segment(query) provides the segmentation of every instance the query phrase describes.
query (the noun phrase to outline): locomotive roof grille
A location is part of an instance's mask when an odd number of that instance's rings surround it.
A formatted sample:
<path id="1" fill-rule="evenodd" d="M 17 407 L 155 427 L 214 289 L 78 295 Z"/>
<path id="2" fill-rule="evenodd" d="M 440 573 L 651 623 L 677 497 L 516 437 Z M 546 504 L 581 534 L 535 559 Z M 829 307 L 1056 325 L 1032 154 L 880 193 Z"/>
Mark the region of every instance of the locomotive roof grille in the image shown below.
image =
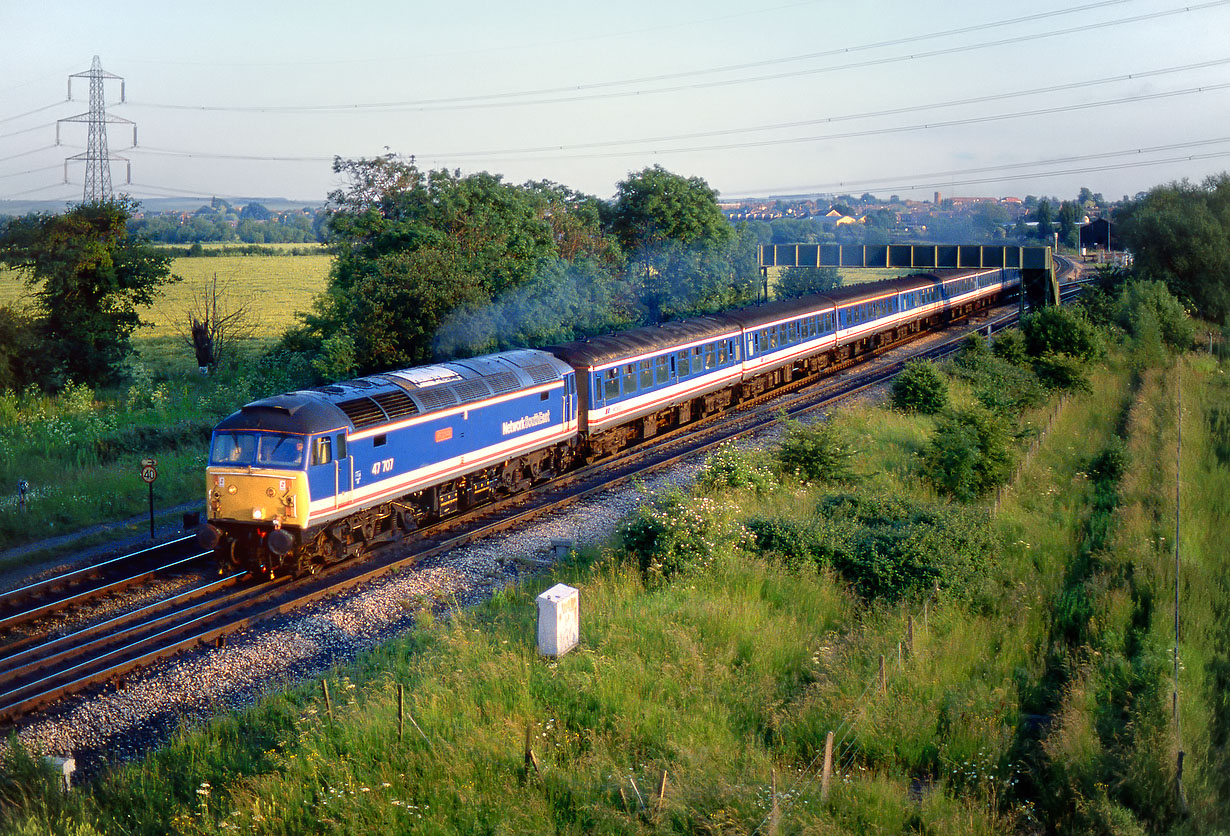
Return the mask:
<path id="1" fill-rule="evenodd" d="M 521 382 L 513 372 L 501 371 L 484 378 L 494 394 L 503 394 L 515 391 L 521 387 Z"/>
<path id="2" fill-rule="evenodd" d="M 559 374 L 550 366 L 546 364 L 534 364 L 523 367 L 523 369 L 530 377 L 534 384 L 541 384 L 553 382 L 559 380 Z"/>
<path id="3" fill-rule="evenodd" d="M 455 383 L 450 385 L 461 403 L 468 403 L 485 399 L 491 396 L 491 391 L 482 379 L 472 379 Z"/>
<path id="4" fill-rule="evenodd" d="M 458 405 L 458 400 L 455 394 L 449 386 L 440 386 L 421 390 L 414 393 L 426 412 Z"/>
<path id="5" fill-rule="evenodd" d="M 378 425 L 386 422 L 388 418 L 378 403 L 369 397 L 365 396 L 340 402 L 335 405 L 343 411 L 357 429 Z"/>
<path id="6" fill-rule="evenodd" d="M 394 390 L 373 395 L 372 399 L 381 407 L 391 421 L 419 413 L 418 407 L 403 390 Z"/>

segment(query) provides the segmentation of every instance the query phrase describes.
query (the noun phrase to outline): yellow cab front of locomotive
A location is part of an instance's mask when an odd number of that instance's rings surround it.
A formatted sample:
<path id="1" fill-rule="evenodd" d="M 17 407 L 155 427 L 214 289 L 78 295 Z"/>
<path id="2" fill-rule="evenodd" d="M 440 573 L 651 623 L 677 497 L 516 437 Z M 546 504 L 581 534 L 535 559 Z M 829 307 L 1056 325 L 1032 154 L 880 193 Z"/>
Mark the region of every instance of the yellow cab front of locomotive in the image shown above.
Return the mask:
<path id="1" fill-rule="evenodd" d="M 210 465 L 207 469 L 207 506 L 210 523 L 244 523 L 262 528 L 301 527 L 305 522 L 309 506 L 308 487 L 304 468 L 307 439 L 302 435 L 286 433 L 226 430 L 215 432 L 211 450 Z"/>

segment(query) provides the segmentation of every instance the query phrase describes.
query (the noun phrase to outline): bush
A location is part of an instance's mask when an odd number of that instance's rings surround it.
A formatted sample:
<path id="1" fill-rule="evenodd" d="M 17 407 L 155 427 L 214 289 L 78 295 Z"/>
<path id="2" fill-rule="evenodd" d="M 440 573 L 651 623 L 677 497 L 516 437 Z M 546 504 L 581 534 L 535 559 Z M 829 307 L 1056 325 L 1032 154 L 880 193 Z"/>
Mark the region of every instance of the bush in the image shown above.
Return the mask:
<path id="1" fill-rule="evenodd" d="M 1007 329 L 996 334 L 991 349 L 993 355 L 1016 365 L 1024 365 L 1027 361 L 1027 354 L 1024 335 L 1017 329 Z"/>
<path id="2" fill-rule="evenodd" d="M 845 493 L 825 496 L 817 506 L 815 517 L 809 523 L 777 518 L 755 518 L 747 524 L 759 551 L 778 556 L 792 568 L 812 564 L 816 567 L 833 567 L 866 598 L 892 600 L 931 590 L 936 585 L 960 593 L 969 589 L 986 574 L 998 548 L 987 517 L 976 510 L 900 499 L 873 498 Z"/>
<path id="3" fill-rule="evenodd" d="M 942 417 L 931 441 L 922 454 L 922 472 L 941 492 L 963 501 L 971 500 L 1006 482 L 1011 476 L 1013 465 L 1010 433 L 1003 419 L 986 410 L 975 409 L 950 412 Z"/>
<path id="4" fill-rule="evenodd" d="M 971 385 L 974 395 L 982 405 L 993 412 L 1008 417 L 1014 416 L 1023 409 L 1045 402 L 1048 392 L 1028 365 L 1020 366 L 1002 357 L 989 352 L 984 354 L 964 354 L 951 365 L 951 373 L 953 377 L 967 381 Z"/>
<path id="5" fill-rule="evenodd" d="M 1055 306 L 1047 306 L 1022 318 L 1020 328 L 1024 337 L 1026 350 L 1030 356 L 1039 357 L 1049 354 L 1064 354 L 1087 361 L 1097 359 L 1103 352 L 1102 342 L 1095 326 L 1077 309 Z"/>
<path id="6" fill-rule="evenodd" d="M 1168 346 L 1177 350 L 1186 350 L 1192 347 L 1195 332 L 1193 324 L 1180 301 L 1171 294 L 1163 282 L 1133 282 L 1124 288 L 1117 307 L 1116 323 L 1132 336 L 1138 339 L 1142 334 L 1142 325 L 1155 323 L 1162 341 Z"/>
<path id="7" fill-rule="evenodd" d="M 935 414 L 945 408 L 948 402 L 948 382 L 933 362 L 924 360 L 911 360 L 905 366 L 902 372 L 895 377 L 891 387 L 891 399 L 894 407 L 905 412 L 915 411 L 926 414 Z"/>
<path id="8" fill-rule="evenodd" d="M 1045 387 L 1059 391 L 1091 391 L 1087 363 L 1081 359 L 1062 353 L 1049 352 L 1042 356 L 1036 358 L 1033 365 L 1038 378 Z"/>
<path id="9" fill-rule="evenodd" d="M 676 489 L 654 499 L 640 508 L 620 526 L 619 534 L 626 551 L 636 559 L 648 583 L 664 583 L 677 575 L 705 570 L 721 557 L 739 547 L 752 544 L 746 528 L 725 515 L 712 498 L 687 496 Z"/>
<path id="10" fill-rule="evenodd" d="M 753 461 L 750 455 L 739 451 L 732 446 L 722 446 L 716 453 L 707 458 L 704 466 L 697 476 L 697 483 L 700 489 L 707 492 L 734 490 L 750 490 L 759 495 L 767 494 L 777 487 L 777 483 L 772 472 Z"/>
<path id="11" fill-rule="evenodd" d="M 783 471 L 805 481 L 820 483 L 842 483 L 852 481 L 855 475 L 850 464 L 854 451 L 830 420 L 824 420 L 806 425 L 794 420 L 788 420 L 785 434 L 777 452 L 778 462 Z"/>

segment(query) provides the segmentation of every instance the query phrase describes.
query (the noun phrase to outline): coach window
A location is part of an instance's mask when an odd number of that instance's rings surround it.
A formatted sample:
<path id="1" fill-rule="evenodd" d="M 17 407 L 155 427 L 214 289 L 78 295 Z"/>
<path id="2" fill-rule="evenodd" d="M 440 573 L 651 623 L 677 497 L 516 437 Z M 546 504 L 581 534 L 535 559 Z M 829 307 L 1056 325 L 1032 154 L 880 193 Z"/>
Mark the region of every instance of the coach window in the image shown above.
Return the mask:
<path id="1" fill-rule="evenodd" d="M 636 391 L 636 364 L 628 364 L 624 367 L 623 384 L 623 392 L 625 395 L 630 394 Z"/>
<path id="2" fill-rule="evenodd" d="M 701 373 L 704 369 L 703 354 L 703 346 L 695 346 L 692 350 L 692 359 L 691 364 L 692 372 L 695 374 Z"/>
<path id="3" fill-rule="evenodd" d="M 640 373 L 640 386 L 641 390 L 646 390 L 652 387 L 653 383 L 653 368 L 650 360 L 646 359 L 639 361 Z"/>
<path id="4" fill-rule="evenodd" d="M 328 436 L 324 436 L 316 439 L 312 449 L 311 463 L 313 466 L 327 464 L 332 461 L 332 438 Z"/>
<path id="5" fill-rule="evenodd" d="M 618 368 L 610 368 L 605 371 L 604 378 L 604 389 L 605 399 L 609 401 L 619 398 L 620 392 L 618 374 Z"/>
<path id="6" fill-rule="evenodd" d="M 679 378 L 683 378 L 688 377 L 691 373 L 688 350 L 685 349 L 678 352 L 677 357 L 677 373 Z"/>
<path id="7" fill-rule="evenodd" d="M 667 383 L 669 379 L 668 364 L 668 359 L 664 356 L 655 357 L 655 383 L 660 384 Z"/>
<path id="8" fill-rule="evenodd" d="M 714 368 L 716 364 L 715 357 L 715 350 L 714 345 L 711 343 L 705 346 L 705 363 L 704 368 L 707 370 Z"/>
<path id="9" fill-rule="evenodd" d="M 726 365 L 728 358 L 728 346 L 726 340 L 721 340 L 718 345 L 718 361 L 719 365 Z"/>

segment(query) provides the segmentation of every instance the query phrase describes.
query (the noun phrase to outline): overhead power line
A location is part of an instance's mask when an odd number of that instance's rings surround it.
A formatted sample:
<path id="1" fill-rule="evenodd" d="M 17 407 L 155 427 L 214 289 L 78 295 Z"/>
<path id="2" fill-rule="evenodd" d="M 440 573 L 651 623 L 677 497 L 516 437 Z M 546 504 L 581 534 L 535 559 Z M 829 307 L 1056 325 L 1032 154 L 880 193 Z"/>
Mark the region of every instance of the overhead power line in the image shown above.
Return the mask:
<path id="1" fill-rule="evenodd" d="M 911 182 L 903 181 L 891 184 L 880 183 L 879 188 L 883 191 L 910 191 L 1026 180 L 1036 180 L 1045 178 L 1152 167 L 1163 165 L 1225 158 L 1230 157 L 1230 150 L 1223 151 L 1104 165 L 1039 171 L 1035 172 L 965 179 L 938 179 L 928 182 Z M 745 197 L 764 196 L 768 199 L 804 198 L 821 190 L 790 189 L 790 193 L 779 193 L 775 190 L 756 190 L 734 193 Z M 861 181 L 848 181 L 844 190 L 861 188 Z"/>
<path id="2" fill-rule="evenodd" d="M 1026 162 L 1001 164 L 989 166 L 918 173 L 833 181 L 803 186 L 779 186 L 768 190 L 775 193 L 785 190 L 802 191 L 808 193 L 826 193 L 832 191 L 847 191 L 853 188 L 884 188 L 897 184 L 935 178 L 965 177 L 992 172 L 1003 172 L 1045 166 L 1062 165 L 1127 156 L 1138 156 L 1226 143 L 1230 143 L 1230 136 L 1202 140 L 1055 158 Z M 763 194 L 765 190 L 761 189 L 756 194 Z"/>
<path id="3" fill-rule="evenodd" d="M 837 123 L 878 117 L 916 113 L 931 110 L 1055 93 L 1226 65 L 1230 63 L 1230 57 L 1206 62 L 1118 75 L 1086 81 L 1072 82 L 1045 87 L 991 94 L 961 99 L 805 120 L 668 135 L 636 139 L 604 140 L 595 142 L 454 153 L 447 155 L 455 158 L 482 157 L 505 154 L 526 154 L 665 142 L 762 132 Z"/>
<path id="4" fill-rule="evenodd" d="M 600 148 L 625 148 L 629 150 L 603 154 L 569 154 L 568 159 L 619 156 L 631 154 L 668 154 L 855 138 L 989 122 L 1069 111 L 1077 109 L 1125 104 L 1213 91 L 1230 87 L 1230 83 L 1145 94 L 1002 114 L 983 115 L 945 121 L 800 137 L 771 138 L 721 145 L 693 146 L 654 150 L 636 149 L 642 145 L 679 140 L 707 138 L 836 123 L 868 118 L 921 112 L 929 110 L 1050 93 L 1230 64 L 1230 58 L 1184 66 L 1152 70 L 1093 80 L 942 102 L 810 120 L 644 138 L 473 151 L 438 151 L 417 153 L 422 158 L 467 159 L 490 161 L 530 155 L 590 150 Z M 272 162 L 332 162 L 335 156 L 298 156 L 218 153 L 208 151 L 141 147 L 133 152 L 187 158 L 244 160 Z"/>
<path id="5" fill-rule="evenodd" d="M 1091 10 L 1131 0 L 1104 0 L 1097 3 L 1019 18 L 906 38 L 758 62 L 579 85 L 461 96 L 365 103 L 350 103 L 315 105 L 191 105 L 133 101 L 131 106 L 207 112 L 290 113 L 469 109 L 567 103 L 678 92 L 699 89 L 748 84 L 855 69 L 863 69 L 990 48 L 1014 47 L 1026 42 L 1072 34 L 1068 28 L 1030 34 L 1016 33 L 1010 38 L 943 48 L 929 51 L 770 74 L 707 81 L 663 87 L 613 91 L 608 88 L 741 71 L 747 68 L 836 56 L 894 45 L 1003 26 L 1039 18 Z M 1148 21 L 1230 5 L 1230 0 L 1211 0 L 1207 2 L 1111 20 L 1089 22 L 1081 27 L 1081 32 Z"/>

